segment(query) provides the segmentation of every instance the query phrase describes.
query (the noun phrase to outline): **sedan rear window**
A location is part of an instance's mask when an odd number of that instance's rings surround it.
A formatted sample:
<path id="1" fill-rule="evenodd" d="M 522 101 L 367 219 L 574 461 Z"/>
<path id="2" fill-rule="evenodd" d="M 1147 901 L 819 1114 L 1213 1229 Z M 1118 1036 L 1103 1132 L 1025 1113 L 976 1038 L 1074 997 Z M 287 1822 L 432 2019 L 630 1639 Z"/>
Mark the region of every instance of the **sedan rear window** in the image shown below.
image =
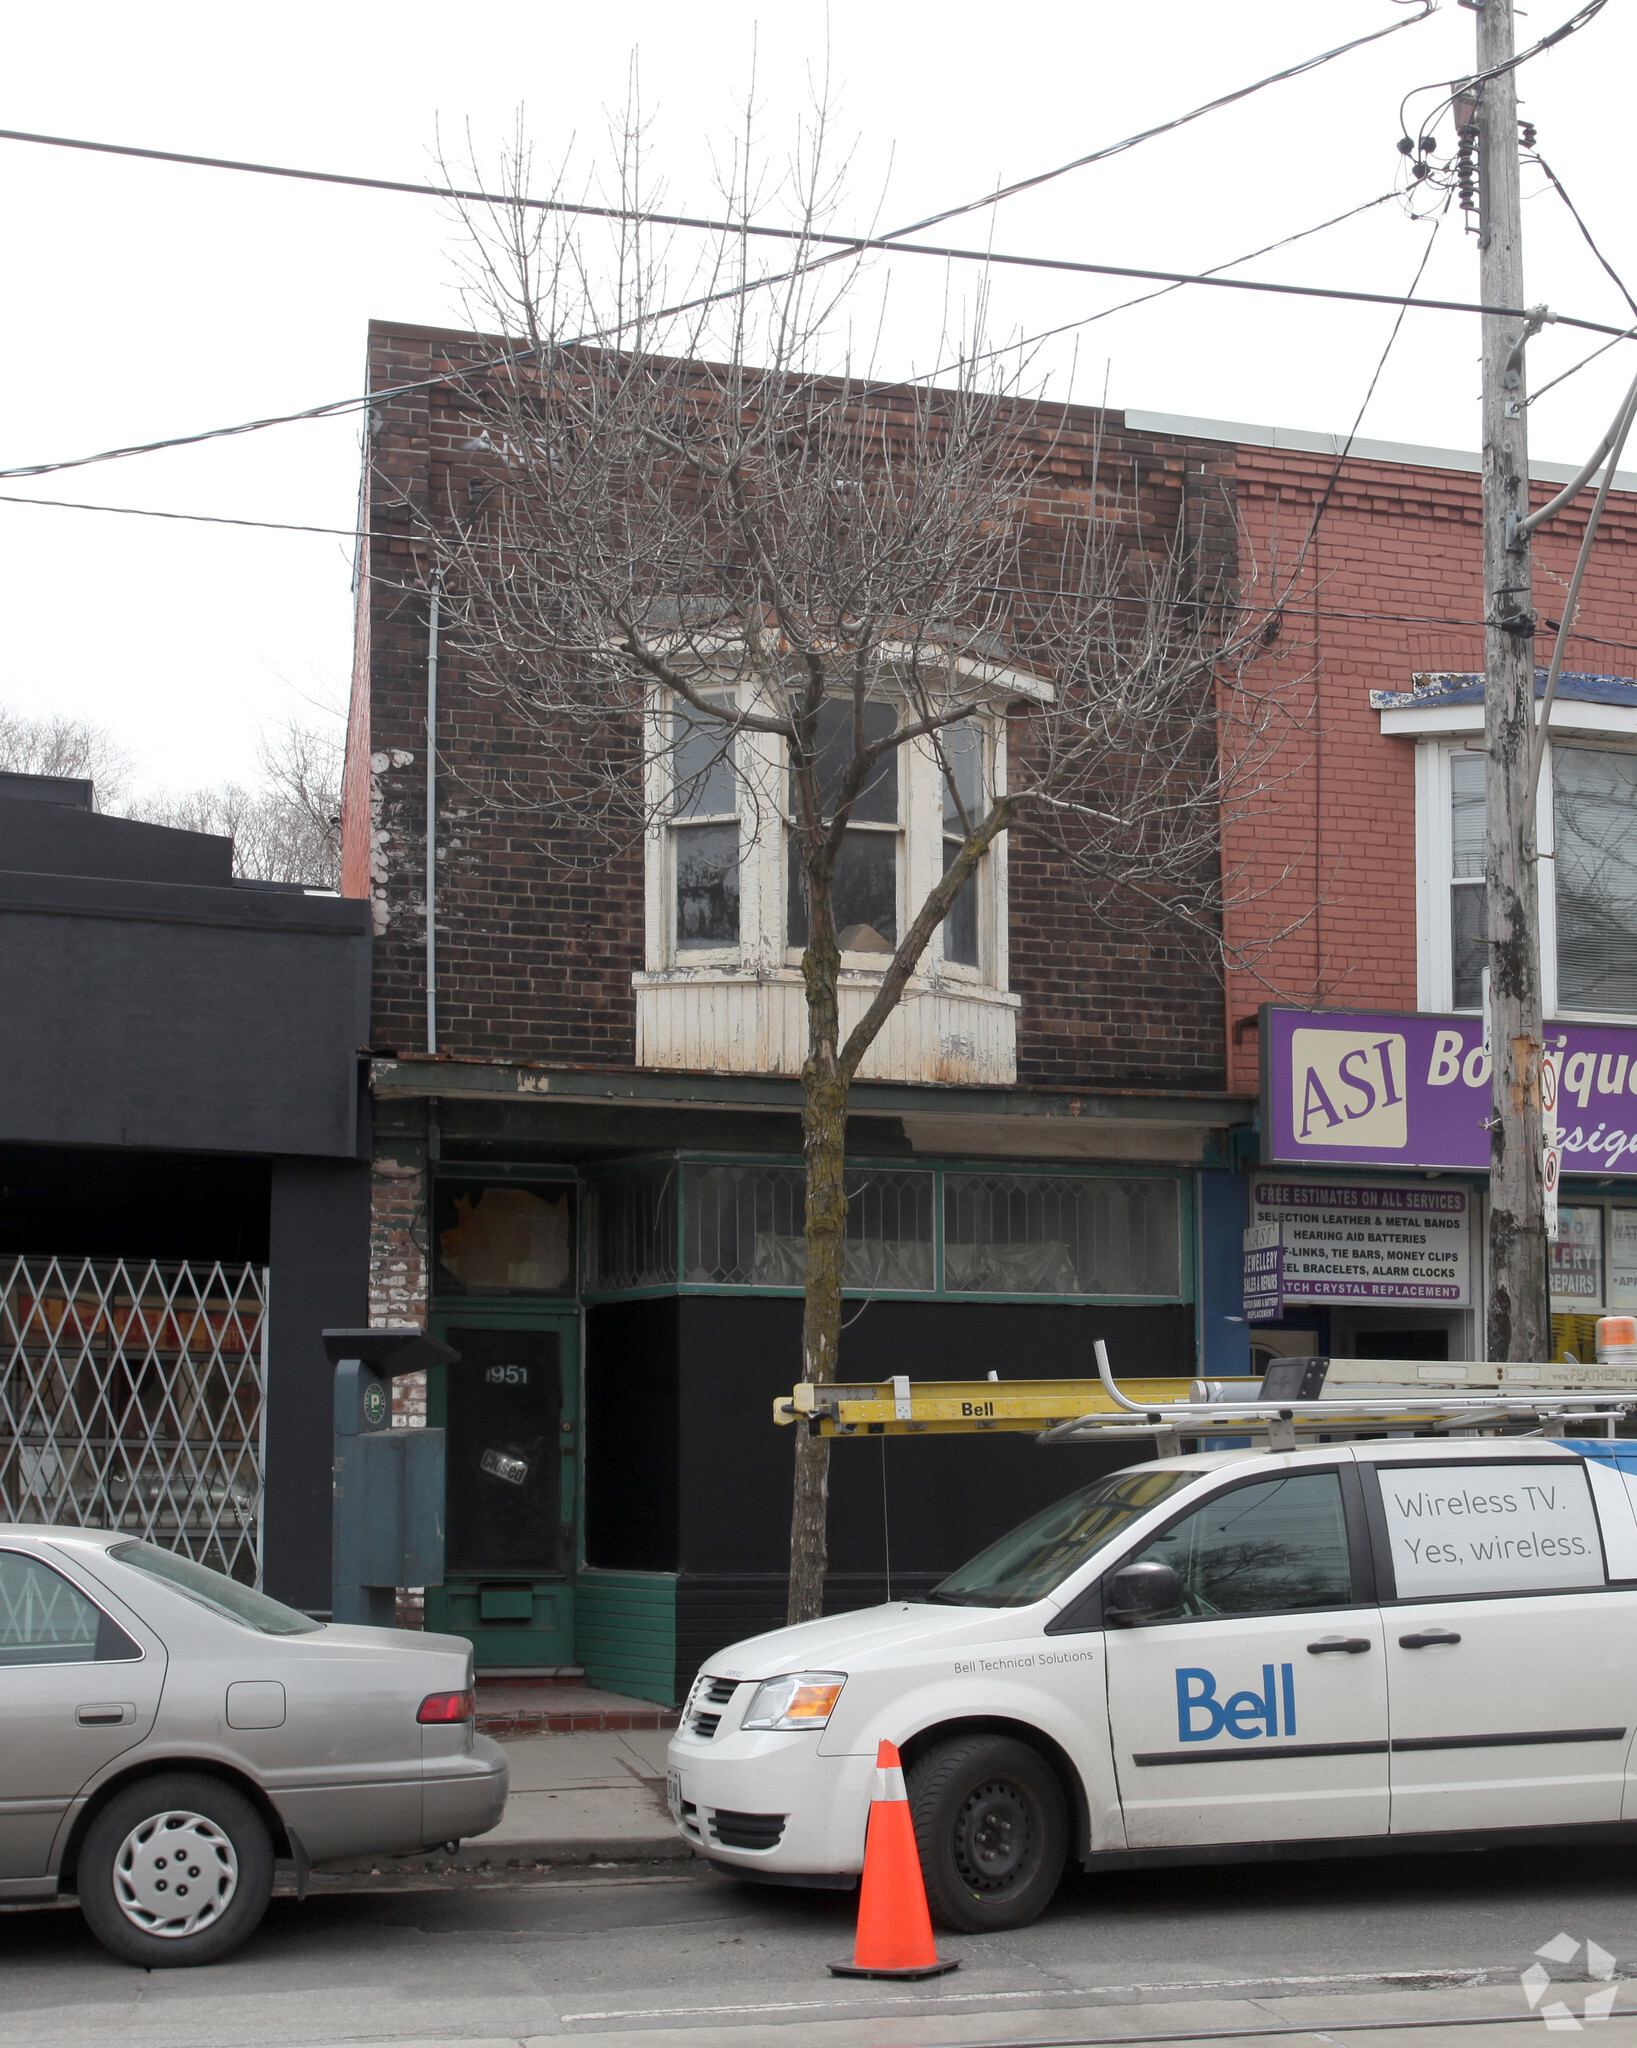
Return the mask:
<path id="1" fill-rule="evenodd" d="M 1094 1553 L 1178 1487 L 1199 1478 L 1197 1471 L 1159 1471 L 1141 1467 L 1110 1474 L 1040 1512 L 940 1583 L 926 1598 L 942 1603 L 990 1607 L 1024 1606 L 1047 1596 Z"/>
<path id="2" fill-rule="evenodd" d="M 111 1558 L 168 1585 L 227 1618 L 267 1635 L 291 1635 L 315 1631 L 321 1625 L 307 1616 L 186 1557 L 138 1540 L 112 1546 L 107 1554 Z"/>

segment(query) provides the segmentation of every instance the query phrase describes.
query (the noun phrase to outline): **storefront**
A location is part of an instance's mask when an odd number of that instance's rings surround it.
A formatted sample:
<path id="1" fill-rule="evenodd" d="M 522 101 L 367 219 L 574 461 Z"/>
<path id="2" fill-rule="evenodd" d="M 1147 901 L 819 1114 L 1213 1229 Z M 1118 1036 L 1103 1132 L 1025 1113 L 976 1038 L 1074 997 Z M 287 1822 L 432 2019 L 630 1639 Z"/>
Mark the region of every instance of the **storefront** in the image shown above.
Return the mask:
<path id="1" fill-rule="evenodd" d="M 583 1671 L 594 1684 L 663 1700 L 675 1699 L 705 1655 L 783 1620 L 793 1439 L 771 1416 L 799 1373 L 805 1202 L 793 1088 L 777 1106 L 727 1114 L 678 1104 L 676 1083 L 643 1080 L 646 1101 L 609 1105 L 606 1080 L 553 1072 L 547 1101 L 492 1067 L 398 1061 L 376 1065 L 377 1317 L 403 1319 L 423 1299 L 430 1330 L 462 1352 L 462 1366 L 429 1376 L 425 1420 L 448 1431 L 447 1581 L 426 1591 L 426 1624 L 473 1640 L 480 1670 Z M 885 1090 L 866 1085 L 848 1191 L 842 1362 L 847 1377 L 1087 1377 L 1098 1337 L 1128 1374 L 1187 1377 L 1199 1364 L 1207 1302 L 1237 1318 L 1237 1295 L 1217 1300 L 1200 1272 L 1206 1210 L 1228 1173 L 1229 1118 L 1243 1122 L 1248 1104 L 1178 1102 L 1150 1131 L 1088 1129 L 1084 1115 L 980 1133 L 1012 1158 L 933 1148 L 942 1128 L 911 1094 L 916 1120 L 877 1110 Z M 1022 1435 L 843 1444 L 832 1458 L 828 1606 L 833 1612 L 924 1589 L 1044 1503 L 1131 1456 L 1129 1446 L 1042 1448 Z M 424 1259 L 424 1295 L 394 1295 L 395 1275 Z M 966 1113 L 951 1124 L 968 1142 L 979 1133 Z M 728 1084 L 690 1081 L 702 1097 Z"/>
<path id="2" fill-rule="evenodd" d="M 1243 1300 L 1254 1362 L 1276 1355 L 1386 1356 L 1436 1363 L 1482 1357 L 1490 1073 L 1481 1020 L 1472 1016 L 1287 1010 L 1270 1005 L 1262 1011 L 1261 1167 L 1247 1176 Z M 1553 1356 L 1589 1358 L 1598 1315 L 1637 1310 L 1637 1029 L 1553 1022 L 1545 1033 L 1561 1077 L 1555 1133 L 1562 1169 L 1555 1241 L 1549 1245 Z"/>

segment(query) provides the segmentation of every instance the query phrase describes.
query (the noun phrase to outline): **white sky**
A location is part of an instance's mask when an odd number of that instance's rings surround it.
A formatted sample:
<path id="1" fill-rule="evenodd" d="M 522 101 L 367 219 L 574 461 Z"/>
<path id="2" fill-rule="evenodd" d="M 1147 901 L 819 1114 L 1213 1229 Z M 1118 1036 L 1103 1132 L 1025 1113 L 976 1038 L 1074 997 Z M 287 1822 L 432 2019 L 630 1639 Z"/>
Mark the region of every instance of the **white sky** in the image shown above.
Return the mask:
<path id="1" fill-rule="evenodd" d="M 523 105 L 543 184 L 566 151 L 588 172 L 636 55 L 669 206 L 718 212 L 711 162 L 739 120 L 755 48 L 760 139 L 778 157 L 828 51 L 842 132 L 857 142 L 842 226 L 897 224 L 1091 149 L 1401 15 L 1389 1 L 1039 0 L 1016 8 L 836 0 L 825 11 L 725 0 L 703 9 L 632 0 L 615 9 L 495 0 L 479 10 L 401 0 L 393 9 L 289 0 L 278 9 L 85 1 L 11 13 L 0 123 L 26 129 L 390 177 L 429 178 L 436 128 L 492 155 Z M 359 391 L 368 318 L 462 325 L 453 269 L 459 233 L 441 204 L 0 143 L 7 198 L 0 226 L 8 291 L 0 468 L 302 408 Z M 137 757 L 140 782 L 175 787 L 251 775 L 262 728 L 343 704 L 350 661 L 349 550 L 343 541 L 0 505 L 0 589 L 6 623 L 0 703 L 103 723 Z M 1401 94 L 1471 69 L 1474 15 L 1445 0 L 1432 21 L 1166 138 L 940 231 L 946 240 L 1101 261 L 1202 269 L 1330 217 L 1395 183 Z M 1392 322 L 1381 310 L 1191 289 L 1092 325 L 1047 351 L 1054 394 L 1146 409 L 1317 429 L 1350 427 Z M 351 527 L 357 486 L 357 420 L 347 418 L 88 468 L 0 491 Z M 1521 89 L 1541 145 L 1617 268 L 1637 285 L 1637 215 L 1630 206 L 1625 91 L 1637 52 L 1632 12 L 1617 5 L 1525 72 Z M 1457 315 L 1410 313 L 1360 431 L 1367 436 L 1469 448 L 1477 445 L 1477 323 Z M 1403 293 L 1428 233 L 1393 203 L 1242 273 Z M 1595 319 L 1629 317 L 1555 196 L 1541 191 L 1525 205 L 1529 297 Z M 972 271 L 905 257 L 890 261 L 882 370 L 931 369 L 949 297 L 970 296 Z M 1578 461 L 1603 429 L 1635 364 L 1627 344 L 1543 399 L 1531 414 L 1534 454 Z M 1141 289 L 1118 281 L 996 272 L 990 330 L 1028 333 L 1090 314 Z M 1442 229 L 1421 290 L 1429 296 L 1475 297 L 1477 250 L 1454 216 Z M 1594 344 L 1557 331 L 1531 351 L 1537 386 Z M 1556 27 L 1573 0 L 1536 0 L 1519 41 Z"/>

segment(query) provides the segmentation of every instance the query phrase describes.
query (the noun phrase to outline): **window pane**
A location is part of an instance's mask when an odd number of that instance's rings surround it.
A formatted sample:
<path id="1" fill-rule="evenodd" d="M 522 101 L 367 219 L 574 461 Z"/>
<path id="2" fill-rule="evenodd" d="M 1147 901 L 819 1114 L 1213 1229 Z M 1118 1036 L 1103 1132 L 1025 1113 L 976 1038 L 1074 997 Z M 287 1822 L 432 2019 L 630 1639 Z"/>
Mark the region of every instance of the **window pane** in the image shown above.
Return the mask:
<path id="1" fill-rule="evenodd" d="M 1176 1296 L 1181 1292 L 1179 1187 L 1174 1179 L 946 1174 L 945 1179 L 945 1287 L 951 1291 L 1085 1295 Z"/>
<path id="2" fill-rule="evenodd" d="M 693 1167 L 686 1169 L 684 1221 L 684 1280 L 697 1284 L 801 1287 L 805 1277 L 805 1177 L 800 1169 L 776 1167 Z M 934 1286 L 932 1175 L 925 1173 L 862 1172 L 848 1173 L 843 1278 L 847 1288 L 928 1291 Z"/>
<path id="3" fill-rule="evenodd" d="M 1485 874 L 1485 795 L 1486 761 L 1482 754 L 1456 753 L 1450 758 L 1451 790 L 1452 878 L 1457 879 L 1482 878 Z"/>
<path id="4" fill-rule="evenodd" d="M 1180 1521 L 1130 1561 L 1168 1563 L 1177 1573 L 1184 1590 L 1180 1609 L 1167 1618 L 1208 1618 L 1221 1615 L 1266 1614 L 1350 1604 L 1351 1577 L 1339 1482 L 1334 1473 L 1300 1474 L 1232 1489 Z"/>
<path id="5" fill-rule="evenodd" d="M 968 721 L 943 731 L 940 740 L 948 776 L 941 776 L 943 791 L 943 823 L 945 832 L 964 839 L 967 827 L 962 825 L 961 806 L 965 808 L 967 825 L 977 824 L 985 809 L 982 770 L 982 729 L 972 722 Z M 954 800 L 958 793 L 960 806 Z"/>
<path id="6" fill-rule="evenodd" d="M 1453 885 L 1450 891 L 1451 917 L 1452 1005 L 1458 1010 L 1479 1009 L 1482 1001 L 1482 974 L 1488 963 L 1486 936 L 1487 910 L 1486 885 L 1481 882 Z"/>
<path id="7" fill-rule="evenodd" d="M 736 945 L 739 937 L 739 832 L 736 823 L 673 828 L 676 864 L 676 945 L 682 950 Z"/>
<path id="8" fill-rule="evenodd" d="M 676 1279 L 676 1167 L 668 1164 L 624 1173 L 591 1185 L 586 1196 L 590 1207 L 588 1239 L 592 1269 L 591 1286 L 597 1292 L 672 1284 Z"/>
<path id="9" fill-rule="evenodd" d="M 1560 1207 L 1558 1239 L 1548 1245 L 1551 1305 L 1566 1312 L 1595 1309 L 1603 1303 L 1602 1208 L 1593 1206 L 1567 1207 Z"/>
<path id="10" fill-rule="evenodd" d="M 831 817 L 843 777 L 853 758 L 853 706 L 849 700 L 829 697 L 820 708 L 817 724 L 817 768 L 824 817 Z M 852 819 L 863 822 L 897 823 L 898 817 L 898 754 L 894 749 L 879 761 L 852 808 Z M 864 734 L 866 745 L 872 745 L 896 730 L 897 714 L 892 705 L 873 701 L 864 707 Z M 792 793 L 792 815 L 799 813 Z"/>
<path id="11" fill-rule="evenodd" d="M 734 743 L 726 724 L 705 717 L 686 704 L 674 713 L 672 743 L 673 811 L 679 817 L 735 815 L 738 807 L 733 764 Z"/>
<path id="12" fill-rule="evenodd" d="M 844 835 L 831 892 L 837 931 L 844 950 L 890 953 L 897 945 L 897 832 L 848 830 Z M 789 852 L 788 922 L 789 944 L 804 947 L 808 937 L 808 918 L 797 844 L 792 836 Z"/>
<path id="13" fill-rule="evenodd" d="M 19 1552 L 0 1551 L 0 1666 L 93 1661 L 101 1617 L 99 1609 L 58 1573 Z"/>
<path id="14" fill-rule="evenodd" d="M 944 926 L 944 957 L 949 961 L 974 966 L 979 965 L 979 889 L 988 864 L 985 860 L 957 897 L 946 918 Z M 944 847 L 944 869 L 946 873 L 961 851 L 962 840 L 945 840 Z"/>
<path id="15" fill-rule="evenodd" d="M 1637 1013 L 1637 788 L 1637 756 L 1561 747 L 1554 749 L 1558 980 L 1560 1009 L 1623 1013 Z"/>
<path id="16" fill-rule="evenodd" d="M 940 1583 L 931 1597 L 941 1603 L 1004 1607 L 1025 1605 L 1044 1597 L 1137 1518 L 1197 1475 L 1191 1472 L 1141 1470 L 1113 1473 L 1043 1510 Z"/>
<path id="17" fill-rule="evenodd" d="M 452 1181 L 438 1178 L 434 1201 L 439 1286 L 465 1291 L 512 1291 L 572 1292 L 574 1284 L 573 1191 Z"/>

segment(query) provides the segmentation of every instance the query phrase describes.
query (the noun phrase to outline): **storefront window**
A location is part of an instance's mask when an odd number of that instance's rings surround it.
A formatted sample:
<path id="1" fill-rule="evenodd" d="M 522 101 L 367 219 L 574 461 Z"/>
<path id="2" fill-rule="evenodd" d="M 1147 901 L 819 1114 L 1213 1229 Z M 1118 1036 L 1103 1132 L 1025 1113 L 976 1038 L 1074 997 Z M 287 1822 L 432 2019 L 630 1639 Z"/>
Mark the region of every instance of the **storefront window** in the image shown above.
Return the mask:
<path id="1" fill-rule="evenodd" d="M 674 1162 L 663 1162 L 596 1182 L 588 1189 L 588 1255 L 591 1268 L 590 1285 L 594 1291 L 624 1291 L 670 1285 L 676 1282 L 676 1212 L 678 1169 Z"/>
<path id="2" fill-rule="evenodd" d="M 714 1166 L 688 1168 L 684 1234 L 684 1280 L 696 1284 L 800 1288 L 805 1283 L 805 1177 L 801 1169 L 752 1166 Z M 863 1172 L 847 1175 L 848 1212 L 844 1253 L 844 1285 L 851 1289 L 931 1291 L 935 1285 L 933 1251 L 933 1187 L 931 1174 Z"/>
<path id="3" fill-rule="evenodd" d="M 1174 1296 L 1181 1291 L 1178 1183 L 1167 1178 L 1053 1177 L 948 1174 L 945 1180 L 945 1284 L 950 1291 L 1074 1295 Z"/>
<path id="4" fill-rule="evenodd" d="M 437 1277 L 440 1287 L 466 1292 L 572 1293 L 574 1287 L 573 1196 L 571 1188 L 440 1180 L 436 1187 L 434 1232 L 437 1251 Z"/>
<path id="5" fill-rule="evenodd" d="M 1595 1309 L 1603 1303 L 1603 1210 L 1599 1207 L 1564 1207 L 1560 1208 L 1558 1240 L 1549 1246 L 1551 1306 L 1566 1313 Z"/>

